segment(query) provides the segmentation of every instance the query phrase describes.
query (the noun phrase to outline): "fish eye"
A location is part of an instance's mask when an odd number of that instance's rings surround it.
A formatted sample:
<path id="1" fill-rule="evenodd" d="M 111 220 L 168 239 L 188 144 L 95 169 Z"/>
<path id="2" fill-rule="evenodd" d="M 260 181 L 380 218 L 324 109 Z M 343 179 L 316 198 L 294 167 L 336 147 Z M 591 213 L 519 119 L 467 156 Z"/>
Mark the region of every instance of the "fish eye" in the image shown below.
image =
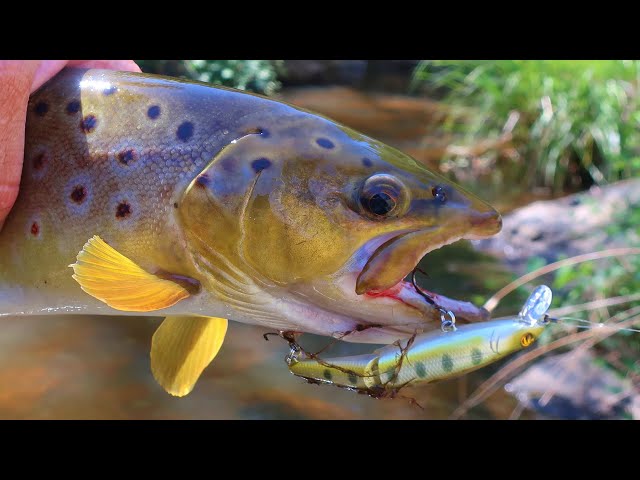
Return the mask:
<path id="1" fill-rule="evenodd" d="M 364 211 L 372 217 L 378 219 L 385 218 L 397 213 L 403 197 L 405 189 L 398 179 L 390 175 L 384 174 L 377 174 L 368 178 L 365 182 L 360 192 L 359 202 Z"/>
<path id="2" fill-rule="evenodd" d="M 531 345 L 535 340 L 535 339 L 534 335 L 530 333 L 525 333 L 521 338 L 520 342 L 522 346 L 526 348 L 527 347 Z"/>
<path id="3" fill-rule="evenodd" d="M 445 190 L 442 186 L 437 185 L 432 188 L 432 194 L 435 199 L 441 203 L 445 203 L 447 200 L 447 198 Z"/>

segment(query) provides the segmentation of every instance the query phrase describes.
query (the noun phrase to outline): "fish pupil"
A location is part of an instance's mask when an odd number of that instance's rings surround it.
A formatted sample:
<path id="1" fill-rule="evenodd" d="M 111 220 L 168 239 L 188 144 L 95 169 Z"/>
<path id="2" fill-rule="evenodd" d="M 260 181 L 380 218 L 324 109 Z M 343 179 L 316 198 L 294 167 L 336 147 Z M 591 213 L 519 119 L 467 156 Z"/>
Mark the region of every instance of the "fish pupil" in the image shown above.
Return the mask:
<path id="1" fill-rule="evenodd" d="M 380 192 L 371 196 L 368 203 L 368 207 L 371 212 L 376 215 L 382 216 L 387 214 L 395 208 L 395 202 L 393 198 L 388 194 L 384 192 Z"/>
<path id="2" fill-rule="evenodd" d="M 443 187 L 439 186 L 436 186 L 432 188 L 432 194 L 434 198 L 438 201 L 442 203 L 445 203 L 447 199 L 446 194 L 446 193 Z"/>

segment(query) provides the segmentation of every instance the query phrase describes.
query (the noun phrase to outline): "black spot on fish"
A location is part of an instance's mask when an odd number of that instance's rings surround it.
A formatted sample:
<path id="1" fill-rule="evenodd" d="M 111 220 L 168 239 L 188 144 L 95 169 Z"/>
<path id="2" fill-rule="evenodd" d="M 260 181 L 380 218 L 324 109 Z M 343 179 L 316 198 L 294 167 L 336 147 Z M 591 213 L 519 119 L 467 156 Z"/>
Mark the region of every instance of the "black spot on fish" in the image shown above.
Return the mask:
<path id="1" fill-rule="evenodd" d="M 130 204 L 126 202 L 122 202 L 117 206 L 116 213 L 116 218 L 121 219 L 127 218 L 131 215 L 132 211 Z"/>
<path id="2" fill-rule="evenodd" d="M 357 383 L 357 376 L 353 373 L 349 373 L 348 375 L 348 379 L 351 384 L 356 385 Z"/>
<path id="3" fill-rule="evenodd" d="M 117 156 L 119 162 L 124 165 L 129 165 L 135 161 L 136 161 L 138 157 L 134 149 L 127 149 L 118 153 Z"/>
<path id="4" fill-rule="evenodd" d="M 477 365 L 481 363 L 483 355 L 481 350 L 477 348 L 473 348 L 471 353 L 472 365 Z"/>
<path id="5" fill-rule="evenodd" d="M 368 168 L 372 166 L 373 164 L 373 163 L 370 159 L 365 157 L 365 158 L 362 159 L 362 164 L 366 167 Z"/>
<path id="6" fill-rule="evenodd" d="M 332 374 L 330 370 L 329 369 L 325 369 L 323 373 L 324 378 L 329 381 L 333 380 L 332 379 Z"/>
<path id="7" fill-rule="evenodd" d="M 115 86 L 111 86 L 109 87 L 104 89 L 103 92 L 104 95 L 107 96 L 111 95 L 117 92 L 118 88 Z"/>
<path id="8" fill-rule="evenodd" d="M 84 117 L 80 123 L 80 126 L 83 132 L 88 133 L 90 133 L 95 130 L 97 123 L 97 118 L 93 115 L 86 115 L 88 116 Z"/>
<path id="9" fill-rule="evenodd" d="M 442 359 L 442 369 L 446 372 L 448 373 L 452 371 L 454 366 L 453 360 L 450 355 L 446 354 L 443 354 Z"/>
<path id="10" fill-rule="evenodd" d="M 196 182 L 196 186 L 200 188 L 205 188 L 210 185 L 210 180 L 207 174 L 202 174 L 197 177 Z"/>
<path id="11" fill-rule="evenodd" d="M 321 147 L 326 149 L 330 149 L 334 148 L 334 146 L 333 142 L 328 139 L 324 138 L 318 138 L 317 140 L 316 138 L 316 143 Z"/>
<path id="12" fill-rule="evenodd" d="M 174 202 L 173 206 L 176 210 L 178 207 L 178 203 L 176 202 Z"/>
<path id="13" fill-rule="evenodd" d="M 33 165 L 34 169 L 39 170 L 41 170 L 47 162 L 48 162 L 49 158 L 46 152 L 45 152 L 38 154 L 33 160 Z"/>
<path id="14" fill-rule="evenodd" d="M 251 163 L 253 170 L 257 173 L 271 166 L 271 161 L 268 159 L 263 157 L 255 160 Z"/>
<path id="15" fill-rule="evenodd" d="M 186 121 L 181 124 L 178 128 L 176 132 L 178 139 L 184 142 L 188 141 L 193 135 L 194 126 L 192 122 Z"/>
<path id="16" fill-rule="evenodd" d="M 415 370 L 418 377 L 423 378 L 426 376 L 426 371 L 425 367 L 423 363 L 416 363 Z"/>
<path id="17" fill-rule="evenodd" d="M 161 110 L 160 106 L 156 105 L 152 105 L 154 106 L 150 106 L 147 112 L 147 116 L 151 119 L 154 120 L 158 118 L 160 116 Z"/>
<path id="18" fill-rule="evenodd" d="M 47 113 L 49 109 L 49 105 L 45 102 L 43 101 L 39 101 L 35 106 L 34 110 L 37 115 L 42 117 Z"/>
<path id="19" fill-rule="evenodd" d="M 66 112 L 71 115 L 72 115 L 79 112 L 81 106 L 80 101 L 76 100 L 72 100 L 74 101 L 69 102 L 66 107 Z"/>
<path id="20" fill-rule="evenodd" d="M 40 228 L 38 223 L 37 222 L 33 222 L 31 226 L 30 231 L 33 236 L 37 236 L 39 234 Z"/>
<path id="21" fill-rule="evenodd" d="M 79 185 L 75 187 L 71 193 L 70 198 L 76 203 L 81 203 L 85 200 L 87 193 L 87 189 L 83 186 Z"/>

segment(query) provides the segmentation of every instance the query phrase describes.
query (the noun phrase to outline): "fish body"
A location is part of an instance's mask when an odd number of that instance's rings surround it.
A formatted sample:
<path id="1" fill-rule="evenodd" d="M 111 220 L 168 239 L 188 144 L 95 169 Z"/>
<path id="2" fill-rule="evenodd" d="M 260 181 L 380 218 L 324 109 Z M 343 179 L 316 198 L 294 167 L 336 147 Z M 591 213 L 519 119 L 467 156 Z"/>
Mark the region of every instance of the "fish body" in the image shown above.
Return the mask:
<path id="1" fill-rule="evenodd" d="M 348 341 L 386 343 L 435 326 L 440 313 L 402 280 L 428 251 L 462 238 L 481 238 L 498 232 L 501 225 L 500 215 L 487 204 L 394 149 L 318 115 L 267 98 L 199 83 L 141 74 L 95 70 L 66 69 L 32 95 L 28 106 L 24 166 L 19 196 L 0 234 L 0 315 L 58 314 L 67 313 L 172 316 L 230 319 L 283 330 L 345 336 Z M 438 297 L 440 304 L 470 322 L 485 318 L 487 313 L 468 303 Z"/>
<path id="2" fill-rule="evenodd" d="M 299 359 L 294 356 L 288 363 L 292 374 L 314 381 L 329 383 L 348 388 L 374 392 L 378 389 L 394 390 L 409 384 L 413 385 L 433 382 L 455 377 L 486 366 L 533 344 L 548 324 L 545 314 L 551 303 L 551 291 L 544 285 L 535 289 L 519 315 L 502 319 L 461 326 L 454 331 L 430 332 L 382 348 L 373 354 L 319 360 L 315 358 Z"/>

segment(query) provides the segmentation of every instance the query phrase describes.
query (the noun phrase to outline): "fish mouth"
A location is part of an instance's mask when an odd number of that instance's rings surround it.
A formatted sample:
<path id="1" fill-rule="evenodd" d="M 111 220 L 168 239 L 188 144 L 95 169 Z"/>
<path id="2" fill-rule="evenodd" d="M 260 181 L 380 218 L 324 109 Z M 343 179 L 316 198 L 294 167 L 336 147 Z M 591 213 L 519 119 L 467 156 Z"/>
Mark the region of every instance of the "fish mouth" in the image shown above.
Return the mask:
<path id="1" fill-rule="evenodd" d="M 432 228 L 402 233 L 386 241 L 379 246 L 368 259 L 357 279 L 355 288 L 358 295 L 367 294 L 378 294 L 395 286 L 414 270 L 422 258 L 430 252 L 464 238 L 462 235 L 454 236 L 445 233 L 442 228 Z"/>
<path id="2" fill-rule="evenodd" d="M 501 222 L 493 220 L 493 225 L 487 225 L 488 219 L 480 219 L 470 231 L 451 232 L 450 227 L 442 226 L 396 232 L 395 236 L 379 238 L 368 248 L 369 252 L 377 244 L 357 277 L 355 284 L 355 293 L 371 299 L 388 298 L 396 300 L 419 311 L 424 316 L 432 320 L 438 319 L 442 313 L 437 307 L 450 311 L 459 319 L 468 322 L 487 321 L 490 314 L 484 309 L 469 302 L 454 299 L 421 289 L 419 289 L 433 300 L 434 304 L 428 302 L 413 283 L 404 279 L 413 272 L 420 261 L 430 252 L 462 239 L 478 239 L 493 235 L 501 226 Z"/>

